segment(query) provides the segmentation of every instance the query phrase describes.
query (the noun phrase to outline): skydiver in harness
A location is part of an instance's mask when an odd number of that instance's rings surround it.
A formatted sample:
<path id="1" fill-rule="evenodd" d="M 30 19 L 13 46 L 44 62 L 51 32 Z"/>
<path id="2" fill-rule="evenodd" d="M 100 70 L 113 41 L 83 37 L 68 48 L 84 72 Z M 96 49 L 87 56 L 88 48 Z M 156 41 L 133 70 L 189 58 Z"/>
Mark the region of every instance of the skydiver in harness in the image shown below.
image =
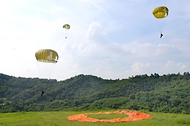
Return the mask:
<path id="1" fill-rule="evenodd" d="M 162 32 L 160 35 L 160 38 L 164 37 L 163 36 Z"/>
<path id="2" fill-rule="evenodd" d="M 46 92 L 42 91 L 41 96 L 44 96 L 42 95 Z"/>

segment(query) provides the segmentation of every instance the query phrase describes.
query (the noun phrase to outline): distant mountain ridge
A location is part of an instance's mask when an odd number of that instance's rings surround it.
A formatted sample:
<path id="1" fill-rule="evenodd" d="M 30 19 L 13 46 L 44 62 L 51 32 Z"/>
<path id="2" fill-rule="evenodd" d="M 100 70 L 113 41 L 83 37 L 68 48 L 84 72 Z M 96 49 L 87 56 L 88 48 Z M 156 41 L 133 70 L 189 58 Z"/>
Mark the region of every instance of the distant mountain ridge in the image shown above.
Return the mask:
<path id="1" fill-rule="evenodd" d="M 149 76 L 145 74 L 143 75 L 137 75 L 128 79 L 116 80 L 103 79 L 99 77 L 91 75 L 85 75 L 81 74 L 70 78 L 63 81 L 51 80 L 35 78 L 31 78 L 15 77 L 3 74 L 0 74 L 0 112 L 30 111 L 42 111 L 65 110 L 85 110 L 108 109 L 120 109 L 143 110 L 159 112 L 182 113 L 190 114 L 190 76 L 189 72 L 185 72 L 182 74 L 179 73 L 175 74 L 169 74 L 160 76 L 159 74 L 155 73 Z M 43 96 L 41 96 L 42 89 L 45 92 Z"/>

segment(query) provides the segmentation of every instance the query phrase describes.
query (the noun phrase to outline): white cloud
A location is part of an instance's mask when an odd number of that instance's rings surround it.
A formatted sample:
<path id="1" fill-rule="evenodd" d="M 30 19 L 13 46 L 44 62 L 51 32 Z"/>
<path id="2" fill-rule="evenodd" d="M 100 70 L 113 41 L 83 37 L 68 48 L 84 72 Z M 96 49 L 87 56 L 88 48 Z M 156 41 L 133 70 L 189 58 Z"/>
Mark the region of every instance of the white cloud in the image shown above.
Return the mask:
<path id="1" fill-rule="evenodd" d="M 107 41 L 106 38 L 106 33 L 104 32 L 104 28 L 99 24 L 101 23 L 96 22 L 92 22 L 89 26 L 89 28 L 87 32 L 87 37 L 90 41 L 91 40 L 96 43 L 102 44 L 106 42 Z"/>
<path id="2" fill-rule="evenodd" d="M 165 73 L 175 73 L 188 71 L 189 69 L 188 65 L 182 64 L 183 63 L 178 63 L 172 60 L 168 60 L 166 64 L 165 63 L 164 67 L 162 71 Z"/>
<path id="3" fill-rule="evenodd" d="M 151 66 L 150 63 L 146 63 L 136 62 L 132 65 L 131 70 L 131 72 L 134 74 L 142 74 L 147 73 L 147 70 L 148 72 Z"/>

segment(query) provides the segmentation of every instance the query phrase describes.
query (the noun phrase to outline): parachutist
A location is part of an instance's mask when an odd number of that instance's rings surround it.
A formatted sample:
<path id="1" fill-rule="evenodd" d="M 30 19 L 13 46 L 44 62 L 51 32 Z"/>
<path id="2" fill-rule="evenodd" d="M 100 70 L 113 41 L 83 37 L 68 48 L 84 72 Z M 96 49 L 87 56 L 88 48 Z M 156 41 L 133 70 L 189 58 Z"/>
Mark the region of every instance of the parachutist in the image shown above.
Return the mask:
<path id="1" fill-rule="evenodd" d="M 44 96 L 42 95 L 46 92 L 42 91 L 41 96 Z"/>
<path id="2" fill-rule="evenodd" d="M 160 38 L 164 37 L 163 36 L 162 32 L 160 35 Z"/>
<path id="3" fill-rule="evenodd" d="M 161 20 L 159 19 L 163 19 L 167 17 L 169 13 L 169 9 L 165 6 L 158 6 L 160 7 L 156 7 L 152 12 L 152 13 L 156 19 Z M 158 26 L 160 30 L 161 35 L 160 33 L 160 38 L 164 37 L 163 36 L 162 31 L 163 31 L 163 27 L 165 26 L 162 26 L 160 27 L 161 24 L 158 23 Z"/>

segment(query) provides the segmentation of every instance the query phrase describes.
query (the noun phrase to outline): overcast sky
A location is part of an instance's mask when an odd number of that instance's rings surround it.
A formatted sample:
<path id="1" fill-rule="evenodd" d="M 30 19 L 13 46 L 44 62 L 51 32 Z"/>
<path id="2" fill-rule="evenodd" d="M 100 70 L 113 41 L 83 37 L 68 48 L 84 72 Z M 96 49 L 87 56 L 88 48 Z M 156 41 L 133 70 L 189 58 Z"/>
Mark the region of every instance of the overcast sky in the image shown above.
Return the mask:
<path id="1" fill-rule="evenodd" d="M 65 0 L 5 0 L 0 2 L 0 14 L 1 18 L 0 23 L 0 52 L 1 54 L 0 73 L 18 77 L 42 77 L 40 66 L 35 57 L 35 52 L 40 49 L 52 49 L 58 52 L 59 56 L 58 64 L 54 64 L 51 72 L 45 77 L 60 80 L 64 80 L 79 74 L 93 75 L 107 79 L 122 79 L 137 75 L 156 73 L 161 75 L 166 74 L 190 71 L 190 0 L 161 0 L 157 1 L 149 0 Z M 151 14 L 154 8 L 162 5 L 167 6 L 169 10 L 169 16 L 162 20 L 157 19 Z M 67 23 L 71 26 L 70 30 L 63 29 L 62 26 Z M 165 35 L 160 39 L 160 31 Z M 43 67 L 41 71 L 47 71 Z"/>

